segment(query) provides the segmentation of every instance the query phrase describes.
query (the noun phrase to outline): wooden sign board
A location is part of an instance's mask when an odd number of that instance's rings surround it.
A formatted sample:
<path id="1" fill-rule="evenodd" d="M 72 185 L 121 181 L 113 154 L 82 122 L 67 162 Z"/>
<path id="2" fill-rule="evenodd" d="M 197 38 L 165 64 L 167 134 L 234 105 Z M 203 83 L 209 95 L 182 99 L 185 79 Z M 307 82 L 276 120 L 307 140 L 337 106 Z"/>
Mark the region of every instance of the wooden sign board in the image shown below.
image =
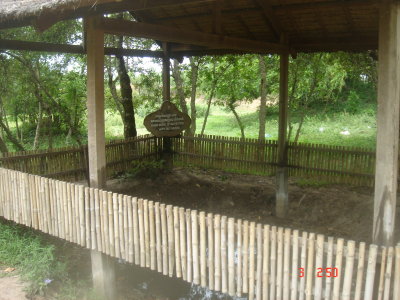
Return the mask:
<path id="1" fill-rule="evenodd" d="M 144 125 L 148 131 L 157 137 L 171 137 L 179 135 L 181 132 L 190 128 L 191 121 L 190 117 L 186 114 L 179 111 L 177 107 L 169 101 L 165 101 L 162 105 L 160 109 L 152 113 L 145 117 L 144 121 Z"/>

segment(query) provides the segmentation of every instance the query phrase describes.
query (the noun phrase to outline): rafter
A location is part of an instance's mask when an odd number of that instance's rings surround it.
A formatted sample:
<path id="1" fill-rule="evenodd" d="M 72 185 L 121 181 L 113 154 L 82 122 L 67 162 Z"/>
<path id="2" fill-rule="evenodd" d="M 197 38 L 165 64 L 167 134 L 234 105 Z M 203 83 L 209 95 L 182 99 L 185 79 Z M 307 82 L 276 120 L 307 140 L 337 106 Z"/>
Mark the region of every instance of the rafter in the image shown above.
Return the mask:
<path id="1" fill-rule="evenodd" d="M 236 38 L 231 37 L 186 30 L 172 28 L 167 26 L 163 26 L 130 21 L 106 18 L 103 18 L 98 25 L 100 29 L 109 34 L 122 35 L 145 38 L 177 43 L 204 46 L 216 49 L 227 49 L 254 52 L 273 53 L 280 53 L 289 51 L 287 46 L 277 43 L 271 43 L 260 41 L 256 41 L 248 39 Z"/>
<path id="2" fill-rule="evenodd" d="M 272 29 L 276 38 L 279 39 L 281 35 L 285 33 L 280 23 L 280 22 L 275 15 L 275 11 L 274 13 L 272 6 L 266 1 L 260 0 L 255 0 L 256 3 L 260 6 L 265 17 L 268 23 L 270 23 Z"/>

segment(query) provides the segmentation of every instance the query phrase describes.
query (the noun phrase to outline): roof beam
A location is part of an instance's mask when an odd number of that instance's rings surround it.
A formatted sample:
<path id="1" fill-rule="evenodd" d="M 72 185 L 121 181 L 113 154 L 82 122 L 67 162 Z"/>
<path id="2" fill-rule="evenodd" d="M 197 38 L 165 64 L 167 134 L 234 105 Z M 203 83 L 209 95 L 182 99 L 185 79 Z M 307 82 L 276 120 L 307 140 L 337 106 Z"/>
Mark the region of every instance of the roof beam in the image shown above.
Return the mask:
<path id="1" fill-rule="evenodd" d="M 279 53 L 288 52 L 288 47 L 278 43 L 271 43 L 231 37 L 199 32 L 172 28 L 171 27 L 117 19 L 103 18 L 99 23 L 98 27 L 106 33 L 111 34 L 145 38 L 169 42 L 186 44 L 210 47 L 216 49 L 226 49 L 252 52 L 273 53 Z"/>
<path id="2" fill-rule="evenodd" d="M 0 39 L 0 50 L 11 50 L 32 51 L 45 52 L 56 53 L 79 54 L 86 54 L 84 47 L 79 45 L 57 44 L 41 42 L 35 42 L 12 40 L 6 40 Z M 138 57 L 152 57 L 159 58 L 163 56 L 163 52 L 161 51 L 142 50 L 134 49 L 123 49 L 119 48 L 105 47 L 104 49 L 105 55 L 115 56 L 118 55 Z"/>
<path id="3" fill-rule="evenodd" d="M 284 32 L 281 25 L 279 21 L 276 17 L 275 14 L 271 5 L 269 5 L 267 1 L 259 0 L 255 0 L 256 3 L 260 6 L 265 17 L 270 24 L 276 38 L 279 39 Z"/>

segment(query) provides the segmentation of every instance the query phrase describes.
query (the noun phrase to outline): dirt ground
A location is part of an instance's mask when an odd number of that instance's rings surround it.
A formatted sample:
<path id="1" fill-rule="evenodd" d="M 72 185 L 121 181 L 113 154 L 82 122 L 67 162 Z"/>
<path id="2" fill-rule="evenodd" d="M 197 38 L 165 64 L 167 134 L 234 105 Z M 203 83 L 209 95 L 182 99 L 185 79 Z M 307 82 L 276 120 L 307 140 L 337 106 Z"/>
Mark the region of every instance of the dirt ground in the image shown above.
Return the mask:
<path id="1" fill-rule="evenodd" d="M 14 272 L 13 268 L 4 268 L 0 270 L 0 300 L 27 300 L 25 291 L 27 284 L 22 281 L 19 276 L 12 273 Z"/>
<path id="2" fill-rule="evenodd" d="M 108 182 L 108 189 L 117 192 L 192 209 L 202 210 L 266 224 L 282 226 L 300 230 L 360 241 L 371 242 L 373 213 L 373 189 L 365 187 L 352 187 L 343 185 L 301 186 L 293 179 L 289 179 L 289 213 L 286 219 L 277 218 L 274 214 L 275 188 L 275 178 L 252 175 L 242 175 L 213 170 L 189 169 L 178 168 L 169 173 L 162 173 L 153 178 L 117 179 Z M 397 209 L 396 225 L 400 220 L 400 209 Z M 400 240 L 398 231 L 395 240 Z"/>

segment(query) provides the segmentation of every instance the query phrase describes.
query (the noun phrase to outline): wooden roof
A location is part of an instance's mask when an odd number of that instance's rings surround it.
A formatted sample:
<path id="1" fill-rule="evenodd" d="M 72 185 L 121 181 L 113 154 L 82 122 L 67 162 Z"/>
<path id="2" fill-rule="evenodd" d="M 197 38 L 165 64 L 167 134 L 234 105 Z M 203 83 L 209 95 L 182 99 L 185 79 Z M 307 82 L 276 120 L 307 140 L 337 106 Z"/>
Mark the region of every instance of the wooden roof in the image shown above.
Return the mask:
<path id="1" fill-rule="evenodd" d="M 172 29 L 214 34 L 227 37 L 270 43 L 279 43 L 285 36 L 291 49 L 297 52 L 330 51 L 343 50 L 355 51 L 377 49 L 378 41 L 378 1 L 354 0 L 204 0 L 124 0 L 120 1 L 104 0 L 1 0 L 0 7 L 0 29 L 33 24 L 40 28 L 44 28 L 59 20 L 75 18 L 93 14 L 122 11 L 129 11 L 140 22 L 160 25 Z M 180 45 L 181 49 L 200 50 L 206 46 L 196 47 L 188 45 Z"/>

